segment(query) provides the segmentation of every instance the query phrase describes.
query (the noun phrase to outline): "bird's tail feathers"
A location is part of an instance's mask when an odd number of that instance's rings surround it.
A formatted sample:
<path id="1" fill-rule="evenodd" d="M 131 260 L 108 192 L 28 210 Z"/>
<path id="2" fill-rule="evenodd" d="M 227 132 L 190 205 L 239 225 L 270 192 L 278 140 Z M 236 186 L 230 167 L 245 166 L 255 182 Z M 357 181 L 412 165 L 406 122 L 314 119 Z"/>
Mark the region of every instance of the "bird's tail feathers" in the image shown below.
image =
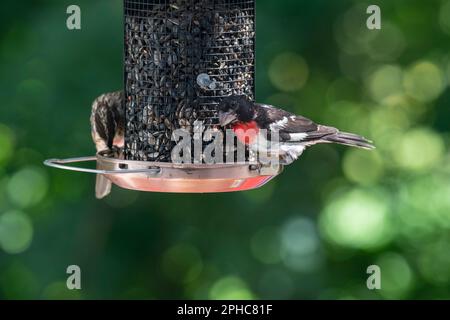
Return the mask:
<path id="1" fill-rule="evenodd" d="M 107 196 L 111 191 L 112 182 L 108 179 L 103 175 L 97 174 L 96 179 L 95 194 L 97 199 L 101 199 Z"/>
<path id="2" fill-rule="evenodd" d="M 344 132 L 338 132 L 333 134 L 325 136 L 321 139 L 323 142 L 330 143 L 335 143 L 350 146 L 357 147 L 370 150 L 375 149 L 373 142 L 369 140 L 362 136 L 356 134 Z"/>

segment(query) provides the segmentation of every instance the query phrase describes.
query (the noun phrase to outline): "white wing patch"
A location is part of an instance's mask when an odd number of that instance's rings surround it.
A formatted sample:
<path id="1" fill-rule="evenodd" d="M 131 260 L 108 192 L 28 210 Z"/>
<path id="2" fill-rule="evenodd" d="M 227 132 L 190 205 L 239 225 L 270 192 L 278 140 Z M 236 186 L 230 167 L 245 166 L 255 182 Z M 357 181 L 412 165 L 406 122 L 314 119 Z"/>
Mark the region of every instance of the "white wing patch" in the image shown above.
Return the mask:
<path id="1" fill-rule="evenodd" d="M 278 157 L 283 160 L 285 164 L 290 164 L 301 156 L 306 147 L 303 143 L 279 143 L 276 141 L 269 142 L 266 136 L 260 131 L 258 135 L 257 139 L 254 143 L 249 146 L 252 151 L 258 152 L 260 156 L 267 156 L 270 154 L 271 157 Z M 301 133 L 305 136 L 308 135 L 305 133 Z M 297 136 L 301 134 L 299 134 L 292 134 Z"/>
<path id="2" fill-rule="evenodd" d="M 271 130 L 276 131 L 285 128 L 289 121 L 289 118 L 287 117 L 283 117 L 282 119 L 278 121 L 273 123 L 269 126 Z"/>
<path id="3" fill-rule="evenodd" d="M 289 133 L 290 139 L 290 141 L 300 141 L 306 138 L 309 135 L 306 133 L 291 133 L 290 135 Z"/>
<path id="4" fill-rule="evenodd" d="M 287 154 L 294 160 L 295 160 L 302 154 L 305 149 L 305 146 L 300 144 L 281 144 L 280 147 L 281 154 Z"/>

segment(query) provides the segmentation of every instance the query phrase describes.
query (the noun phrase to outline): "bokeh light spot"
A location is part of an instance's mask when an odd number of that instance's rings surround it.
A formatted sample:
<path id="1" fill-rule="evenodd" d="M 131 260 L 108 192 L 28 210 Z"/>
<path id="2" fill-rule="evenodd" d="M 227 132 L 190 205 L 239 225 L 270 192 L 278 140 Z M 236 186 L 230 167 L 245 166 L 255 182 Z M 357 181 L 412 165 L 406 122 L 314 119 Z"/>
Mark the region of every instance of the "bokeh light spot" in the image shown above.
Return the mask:
<path id="1" fill-rule="evenodd" d="M 238 277 L 234 276 L 228 276 L 218 280 L 218 281 L 214 283 L 210 290 L 209 297 L 214 300 L 250 300 L 254 298 L 254 296 L 244 281 Z"/>
<path id="2" fill-rule="evenodd" d="M 370 192 L 365 190 L 356 189 L 337 195 L 328 202 L 320 217 L 320 229 L 323 235 L 330 241 L 342 246 L 368 250 L 374 249 L 382 246 L 388 243 L 392 237 L 392 229 L 391 222 L 389 218 L 389 201 L 387 195 L 382 195 L 378 192 Z"/>
<path id="3" fill-rule="evenodd" d="M 8 183 L 7 190 L 9 198 L 18 206 L 22 208 L 26 208 L 37 204 L 46 196 L 48 189 L 48 179 L 46 173 L 42 169 L 31 166 L 22 169 L 12 176 Z"/>
<path id="4" fill-rule="evenodd" d="M 372 30 L 367 30 L 367 32 L 374 32 L 375 36 L 368 39 L 365 49 L 367 54 L 375 61 L 394 61 L 400 56 L 403 51 L 405 47 L 405 38 L 403 34 L 399 28 L 393 24 L 384 22 L 383 25 L 382 30 L 376 30 L 375 32 Z"/>
<path id="5" fill-rule="evenodd" d="M 293 280 L 289 273 L 284 270 L 274 269 L 276 270 L 270 270 L 264 273 L 260 280 L 259 287 L 261 294 L 261 299 L 290 299 L 295 289 Z"/>
<path id="6" fill-rule="evenodd" d="M 28 299 L 35 299 L 39 291 L 39 286 L 36 277 L 30 269 L 25 265 L 19 261 L 15 260 L 7 266 L 5 266 L 0 273 L 0 281 L 3 297 L 9 300 Z"/>
<path id="7" fill-rule="evenodd" d="M 187 244 L 179 244 L 170 248 L 164 255 L 162 259 L 162 267 L 166 276 L 173 281 L 179 283 L 189 283 L 197 278 L 203 269 L 203 264 L 201 256 L 198 250 L 194 246 Z"/>
<path id="8" fill-rule="evenodd" d="M 378 69 L 370 76 L 369 81 L 369 89 L 372 97 L 376 102 L 382 103 L 386 99 L 388 99 L 393 96 L 400 94 L 403 90 L 402 82 L 403 78 L 403 74 L 401 68 L 397 66 L 391 65 L 387 65 Z"/>
<path id="9" fill-rule="evenodd" d="M 412 181 L 406 185 L 406 192 L 407 198 L 405 199 L 408 204 L 414 207 L 414 208 L 423 212 L 427 218 L 433 220 L 435 225 L 450 228 L 450 192 L 449 175 L 436 173 L 431 175 L 427 174 Z"/>
<path id="10" fill-rule="evenodd" d="M 392 61 L 398 58 L 405 48 L 405 37 L 399 28 L 395 25 L 387 21 L 383 22 L 382 30 L 369 30 L 366 25 L 367 16 L 365 14 L 367 9 L 367 5 L 361 4 L 356 4 L 341 16 L 337 22 L 335 32 L 336 39 L 341 49 L 346 53 L 353 56 L 364 54 L 372 60 L 379 61 Z"/>
<path id="11" fill-rule="evenodd" d="M 343 161 L 343 170 L 347 178 L 352 181 L 364 185 L 368 185 L 373 184 L 379 180 L 383 173 L 383 164 L 382 159 L 377 151 L 367 152 L 366 150 L 350 149 L 345 154 Z"/>
<path id="12" fill-rule="evenodd" d="M 412 170 L 425 170 L 433 167 L 441 161 L 445 150 L 445 144 L 440 136 L 429 128 L 417 128 L 409 131 L 399 138 L 396 148 L 392 150 L 394 158 L 399 166 L 405 169 Z"/>
<path id="13" fill-rule="evenodd" d="M 314 223 L 311 220 L 304 217 L 296 217 L 290 221 L 283 227 L 281 235 L 282 251 L 282 258 L 285 265 L 294 271 L 309 272 L 317 269 L 321 261 L 321 256 L 319 250 L 320 245 L 319 240 Z"/>
<path id="14" fill-rule="evenodd" d="M 399 233 L 408 239 L 409 243 L 420 243 L 427 240 L 433 233 L 450 228 L 450 185 L 448 182 L 450 178 L 448 174 L 424 174 L 404 183 L 401 187 L 399 194 L 399 209 L 396 216 Z"/>
<path id="15" fill-rule="evenodd" d="M 444 74 L 436 65 L 428 61 L 422 61 L 415 64 L 405 72 L 403 83 L 405 90 L 408 94 L 408 95 L 421 102 L 428 102 L 437 98 L 443 91 L 446 85 L 444 81 Z"/>
<path id="16" fill-rule="evenodd" d="M 336 26 L 335 33 L 336 40 L 343 51 L 351 55 L 361 54 L 365 52 L 367 42 L 375 36 L 377 32 L 372 32 L 365 27 L 364 14 L 367 8 L 360 4 L 357 4 L 345 12 L 338 20 Z"/>
<path id="17" fill-rule="evenodd" d="M 367 131 L 369 118 L 367 116 L 368 111 L 366 106 L 350 101 L 343 100 L 332 104 L 327 107 L 327 110 L 323 114 L 323 122 L 329 125 L 334 126 L 344 131 L 355 132 L 364 135 Z"/>
<path id="18" fill-rule="evenodd" d="M 333 103 L 344 100 L 351 101 L 358 97 L 358 89 L 354 82 L 346 78 L 339 78 L 334 81 L 328 86 L 326 96 L 328 103 L 332 104 Z"/>
<path id="19" fill-rule="evenodd" d="M 410 121 L 406 110 L 397 106 L 390 107 L 381 106 L 372 111 L 370 114 L 370 129 L 371 137 L 375 142 L 377 149 L 384 150 L 389 150 L 391 146 L 395 143 L 395 139 L 389 138 L 397 136 L 408 129 L 410 125 Z M 377 143 L 377 141 L 382 141 L 382 143 Z"/>
<path id="20" fill-rule="evenodd" d="M 7 126 L 0 124 L 0 165 L 1 165 L 8 161 L 10 158 L 13 152 L 13 143 L 14 137 L 12 132 Z"/>
<path id="21" fill-rule="evenodd" d="M 447 286 L 450 285 L 450 254 L 449 256 L 450 239 L 447 233 L 447 237 L 430 244 L 423 247 L 418 257 L 418 263 L 419 269 L 421 273 L 426 279 L 430 283 L 443 286 Z"/>
<path id="22" fill-rule="evenodd" d="M 47 86 L 42 80 L 36 79 L 25 79 L 18 85 L 17 89 L 17 93 L 22 96 L 29 99 L 38 99 L 40 102 L 43 96 L 44 97 L 48 94 Z"/>
<path id="23" fill-rule="evenodd" d="M 273 85 L 278 89 L 282 91 L 295 91 L 300 89 L 306 84 L 309 74 L 309 70 L 306 62 L 300 55 L 293 53 L 288 52 L 279 55 L 274 59 L 269 68 L 269 77 Z"/>
<path id="24" fill-rule="evenodd" d="M 407 261 L 401 255 L 394 253 L 384 253 L 378 260 L 376 264 L 380 267 L 382 277 L 380 294 L 385 298 L 390 299 L 399 299 L 406 298 L 412 287 L 413 279 L 413 273 Z"/>
<path id="25" fill-rule="evenodd" d="M 439 22 L 441 27 L 443 31 L 449 35 L 450 35 L 450 1 L 446 0 L 448 1 L 443 2 L 441 7 L 439 11 Z"/>
<path id="26" fill-rule="evenodd" d="M 266 264 L 274 264 L 280 262 L 280 247 L 279 232 L 277 228 L 271 227 L 267 227 L 262 229 L 261 229 L 252 237 L 250 246 L 253 254 L 256 259 Z"/>
<path id="27" fill-rule="evenodd" d="M 0 215 L 0 247 L 6 252 L 12 254 L 17 254 L 22 252 L 26 250 L 30 245 L 32 240 L 33 234 L 33 226 L 31 221 L 27 215 L 21 212 L 17 211 L 11 211 Z"/>

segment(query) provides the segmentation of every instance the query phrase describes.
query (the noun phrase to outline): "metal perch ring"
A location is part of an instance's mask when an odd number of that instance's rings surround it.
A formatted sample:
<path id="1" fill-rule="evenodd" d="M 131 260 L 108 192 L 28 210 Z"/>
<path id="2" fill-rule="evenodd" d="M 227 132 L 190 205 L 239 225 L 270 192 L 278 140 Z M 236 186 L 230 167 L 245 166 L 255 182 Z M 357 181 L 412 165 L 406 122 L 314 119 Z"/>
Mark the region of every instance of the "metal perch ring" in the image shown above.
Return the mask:
<path id="1" fill-rule="evenodd" d="M 247 163 L 219 164 L 179 164 L 164 162 L 156 162 L 125 160 L 108 157 L 98 153 L 96 157 L 83 157 L 63 159 L 51 159 L 44 161 L 45 165 L 59 169 L 104 175 L 108 179 L 118 186 L 127 189 L 142 191 L 182 193 L 204 193 L 227 192 L 250 190 L 260 187 L 282 172 L 284 166 L 272 166 L 254 165 Z M 92 169 L 68 165 L 71 164 L 90 161 L 96 161 L 98 169 Z"/>

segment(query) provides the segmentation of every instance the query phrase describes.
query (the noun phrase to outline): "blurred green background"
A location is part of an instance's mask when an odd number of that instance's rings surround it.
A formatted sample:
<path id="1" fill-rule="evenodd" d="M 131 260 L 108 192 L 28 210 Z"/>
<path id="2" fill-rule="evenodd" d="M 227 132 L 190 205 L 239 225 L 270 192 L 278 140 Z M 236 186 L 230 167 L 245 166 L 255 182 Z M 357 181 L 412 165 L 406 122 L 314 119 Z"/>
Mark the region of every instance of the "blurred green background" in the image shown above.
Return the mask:
<path id="1" fill-rule="evenodd" d="M 257 96 L 259 102 L 272 103 L 326 124 L 362 134 L 374 140 L 378 149 L 370 152 L 333 145 L 322 145 L 311 148 L 278 178 L 259 190 L 232 194 L 186 195 L 139 193 L 115 188 L 111 197 L 102 202 L 94 199 L 94 176 L 46 168 L 41 164 L 45 158 L 93 155 L 94 149 L 90 135 L 89 118 L 92 99 L 102 93 L 122 88 L 122 0 L 75 1 L 82 9 L 82 31 L 69 31 L 66 27 L 66 9 L 73 1 L 18 1 L 6 0 L 0 14 L 0 299 L 107 298 L 178 298 L 361 299 L 450 298 L 450 155 L 448 146 L 450 129 L 450 1 L 396 0 L 375 1 L 382 8 L 382 31 L 369 31 L 366 27 L 366 1 L 335 0 L 257 0 Z M 66 290 L 66 268 L 74 263 L 82 269 L 82 291 Z M 382 290 L 369 291 L 366 287 L 366 268 L 374 263 L 381 266 Z"/>

